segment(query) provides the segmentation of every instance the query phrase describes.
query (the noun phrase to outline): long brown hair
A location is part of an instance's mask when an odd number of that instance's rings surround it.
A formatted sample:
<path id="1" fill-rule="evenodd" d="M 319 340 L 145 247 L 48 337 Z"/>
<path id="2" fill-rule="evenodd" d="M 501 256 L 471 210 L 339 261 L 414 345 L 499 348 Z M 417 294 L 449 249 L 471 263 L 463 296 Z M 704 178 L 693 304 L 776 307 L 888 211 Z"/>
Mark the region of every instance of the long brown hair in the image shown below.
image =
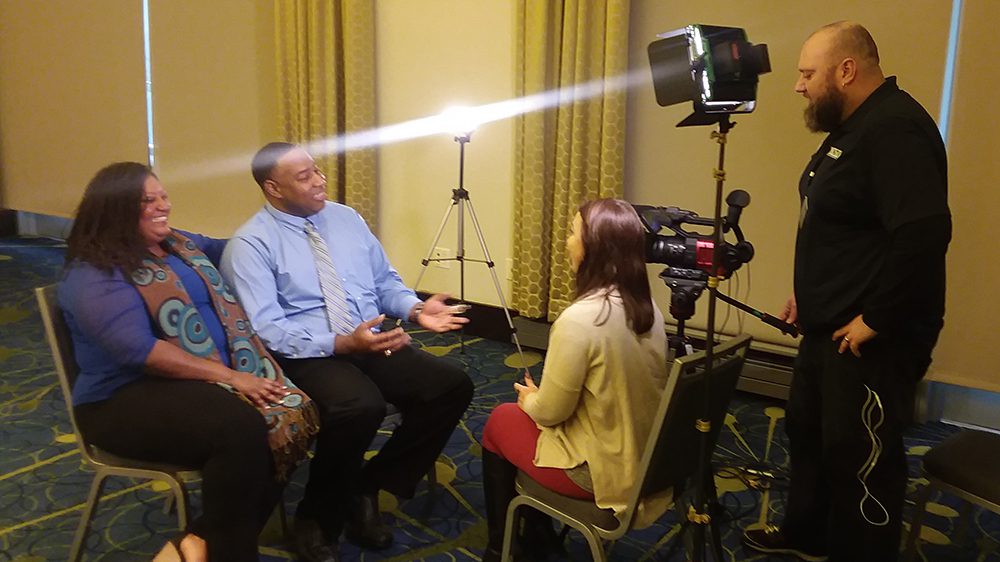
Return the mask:
<path id="1" fill-rule="evenodd" d="M 654 316 L 649 284 L 645 264 L 645 233 L 638 216 L 630 204 L 618 199 L 600 199 L 584 202 L 579 209 L 583 225 L 580 234 L 584 250 L 584 256 L 576 272 L 576 289 L 578 298 L 604 288 L 617 287 L 623 300 L 626 316 L 632 330 L 637 334 L 644 334 L 652 328 Z"/>
<path id="2" fill-rule="evenodd" d="M 139 223 L 146 179 L 155 175 L 148 166 L 134 162 L 118 162 L 105 167 L 98 171 L 88 184 L 77 210 L 75 220 L 67 242 L 66 264 L 71 264 L 75 260 L 86 262 L 106 272 L 119 267 L 127 274 L 138 267 L 142 258 L 147 252 L 146 244 L 139 233 Z"/>

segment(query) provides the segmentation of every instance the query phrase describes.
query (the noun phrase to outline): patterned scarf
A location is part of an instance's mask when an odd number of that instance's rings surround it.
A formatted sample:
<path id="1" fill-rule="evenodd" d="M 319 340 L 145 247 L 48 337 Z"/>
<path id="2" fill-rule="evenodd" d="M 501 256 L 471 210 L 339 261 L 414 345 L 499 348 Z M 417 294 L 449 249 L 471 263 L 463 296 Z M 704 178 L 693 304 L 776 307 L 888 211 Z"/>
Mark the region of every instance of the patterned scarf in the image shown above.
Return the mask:
<path id="1" fill-rule="evenodd" d="M 162 243 L 168 251 L 182 260 L 200 276 L 209 290 L 215 311 L 228 339 L 232 369 L 271 379 L 289 388 L 289 394 L 278 403 L 261 410 L 269 429 L 269 443 L 274 457 L 276 476 L 279 481 L 286 480 L 294 468 L 305 458 L 319 425 L 318 413 L 310 398 L 287 379 L 251 328 L 242 308 L 225 285 L 217 269 L 190 239 L 175 231 Z M 132 273 L 131 279 L 144 300 L 153 322 L 159 329 L 162 339 L 197 357 L 220 361 L 219 353 L 199 313 L 178 276 L 164 261 L 150 257 L 143 259 L 141 266 Z M 254 406 L 252 402 L 227 384 L 217 383 Z"/>

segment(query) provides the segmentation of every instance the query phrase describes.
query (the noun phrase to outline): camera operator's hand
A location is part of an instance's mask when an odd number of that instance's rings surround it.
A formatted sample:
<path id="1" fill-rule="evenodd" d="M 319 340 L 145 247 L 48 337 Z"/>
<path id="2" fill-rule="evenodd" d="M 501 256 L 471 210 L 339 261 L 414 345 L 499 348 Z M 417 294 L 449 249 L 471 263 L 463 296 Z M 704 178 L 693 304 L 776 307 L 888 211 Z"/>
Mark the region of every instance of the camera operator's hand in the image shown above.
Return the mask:
<path id="1" fill-rule="evenodd" d="M 798 327 L 797 320 L 797 305 L 795 296 L 793 293 L 789 298 L 779 318 L 781 320 Z"/>
<path id="2" fill-rule="evenodd" d="M 848 349 L 857 357 L 861 358 L 860 348 L 863 344 L 877 336 L 877 332 L 868 326 L 864 321 L 862 315 L 858 315 L 850 322 L 846 325 L 835 331 L 832 336 L 832 341 L 840 340 L 838 352 L 842 354 Z"/>
<path id="3" fill-rule="evenodd" d="M 337 355 L 357 353 L 386 353 L 387 355 L 404 347 L 410 343 L 411 338 L 403 329 L 398 327 L 386 332 L 373 332 L 372 328 L 380 325 L 386 319 L 384 314 L 373 319 L 363 322 L 350 335 L 339 335 L 334 338 L 334 351 Z"/>
<path id="4" fill-rule="evenodd" d="M 418 324 L 426 329 L 439 333 L 457 329 L 462 325 L 468 323 L 469 319 L 458 315 L 456 308 L 446 304 L 447 294 L 438 294 L 432 296 L 424 302 L 424 306 L 416 316 L 415 320 Z"/>

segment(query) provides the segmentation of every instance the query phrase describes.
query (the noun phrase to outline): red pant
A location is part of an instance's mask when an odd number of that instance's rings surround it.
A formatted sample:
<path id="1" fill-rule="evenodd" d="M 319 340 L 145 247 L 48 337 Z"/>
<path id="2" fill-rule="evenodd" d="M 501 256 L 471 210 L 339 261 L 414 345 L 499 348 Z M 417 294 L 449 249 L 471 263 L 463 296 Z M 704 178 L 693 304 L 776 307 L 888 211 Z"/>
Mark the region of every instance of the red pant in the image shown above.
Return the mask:
<path id="1" fill-rule="evenodd" d="M 484 429 L 482 443 L 484 448 L 502 457 L 543 486 L 560 494 L 574 498 L 594 500 L 593 494 L 581 488 L 568 477 L 563 469 L 535 466 L 533 461 L 540 432 L 535 423 L 516 403 L 504 403 L 496 407 L 491 414 Z"/>

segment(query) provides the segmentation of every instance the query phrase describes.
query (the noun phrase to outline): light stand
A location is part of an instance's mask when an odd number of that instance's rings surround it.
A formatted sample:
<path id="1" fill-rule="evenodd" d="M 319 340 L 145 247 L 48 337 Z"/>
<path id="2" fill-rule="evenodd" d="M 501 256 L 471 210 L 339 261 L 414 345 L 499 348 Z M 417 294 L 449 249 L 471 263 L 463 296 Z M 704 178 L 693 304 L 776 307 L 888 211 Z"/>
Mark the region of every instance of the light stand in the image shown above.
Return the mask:
<path id="1" fill-rule="evenodd" d="M 712 236 L 713 250 L 706 285 L 709 295 L 706 341 L 705 391 L 703 415 L 695 424 L 695 429 L 700 433 L 698 467 L 695 476 L 694 502 L 688 509 L 682 530 L 690 529 L 692 533 L 689 553 L 690 561 L 703 562 L 706 526 L 712 525 L 715 562 L 723 561 L 721 541 L 713 516 L 719 511 L 711 467 L 710 423 L 712 375 L 715 369 L 714 356 L 716 309 L 719 280 L 725 277 L 721 251 L 723 244 L 722 195 L 725 178 L 724 162 L 727 134 L 733 126 L 728 116 L 733 113 L 749 113 L 755 109 L 758 75 L 771 71 L 766 45 L 754 45 L 748 42 L 744 29 L 696 24 L 659 35 L 648 47 L 654 90 L 658 105 L 665 106 L 690 100 L 694 106 L 694 112 L 677 126 L 718 125 L 718 131 L 712 133 L 712 137 L 719 145 L 718 164 L 714 171 L 716 194 Z M 683 335 L 677 347 L 683 349 Z"/>
<path id="2" fill-rule="evenodd" d="M 705 561 L 706 527 L 711 527 L 712 543 L 715 562 L 722 562 L 724 556 L 716 518 L 721 511 L 711 469 L 709 442 L 711 422 L 707 417 L 711 407 L 712 375 L 714 368 L 714 350 L 716 307 L 722 262 L 720 253 L 723 241 L 724 228 L 722 214 L 722 196 L 725 177 L 724 163 L 727 135 L 734 125 L 727 115 L 714 116 L 718 124 L 718 131 L 713 131 L 711 136 L 719 145 L 718 164 L 713 173 L 716 184 L 716 196 L 712 238 L 714 243 L 711 268 L 706 284 L 709 294 L 709 302 L 706 334 L 705 353 L 706 357 L 703 418 L 696 421 L 695 427 L 699 434 L 698 468 L 694 477 L 694 500 L 685 514 L 682 510 L 681 515 L 686 517 L 678 534 L 682 537 L 676 541 L 666 555 L 667 560 L 682 542 L 684 533 L 689 530 L 691 534 L 687 543 L 689 558 L 692 562 Z M 684 352 L 683 320 L 680 320 L 679 341 L 675 342 L 678 351 Z"/>
<path id="3" fill-rule="evenodd" d="M 710 411 L 711 381 L 711 372 L 714 368 L 714 347 L 716 308 L 719 279 L 720 253 L 723 240 L 723 226 L 721 213 L 723 186 L 725 181 L 724 158 L 728 132 L 734 125 L 727 114 L 719 118 L 718 131 L 712 132 L 712 137 L 719 144 L 718 167 L 713 171 L 716 182 L 716 191 L 714 215 L 712 270 L 709 276 L 707 285 L 709 297 L 705 355 L 706 359 L 705 399 L 704 412 Z M 710 464 L 703 470 L 699 470 L 696 477 L 695 504 L 689 512 L 688 517 L 694 524 L 694 545 L 692 561 L 701 562 L 704 558 L 703 548 L 704 544 L 705 525 L 711 521 L 711 516 L 708 512 L 707 479 L 712 477 Z M 710 453 L 707 436 L 711 428 L 709 419 L 700 419 L 696 425 L 697 430 L 703 434 L 699 448 L 701 462 L 705 463 Z M 716 558 L 718 562 L 722 561 L 721 542 L 716 525 L 713 529 L 713 542 L 716 547 Z M 713 491 L 713 507 L 719 505 Z M 710 483 L 714 492 L 714 482 Z"/>
<path id="4" fill-rule="evenodd" d="M 526 367 L 523 352 L 495 270 L 495 265 L 490 256 L 485 239 L 468 192 L 464 187 L 464 173 L 465 147 L 471 140 L 471 131 L 455 135 L 454 140 L 459 143 L 459 165 L 458 188 L 452 190 L 451 201 L 447 208 L 425 258 L 421 261 L 422 268 L 414 286 L 415 291 L 419 286 L 430 262 L 444 262 L 455 261 L 459 263 L 460 276 L 459 299 L 462 304 L 466 303 L 464 294 L 465 282 L 465 265 L 467 261 L 486 264 L 489 271 L 521 361 L 521 366 Z M 457 206 L 458 207 L 456 256 L 452 257 L 434 257 L 433 254 L 452 212 Z M 465 210 L 468 206 L 469 213 L 484 259 L 473 259 L 465 256 L 464 232 Z M 460 332 L 460 352 L 464 354 L 464 327 Z"/>

